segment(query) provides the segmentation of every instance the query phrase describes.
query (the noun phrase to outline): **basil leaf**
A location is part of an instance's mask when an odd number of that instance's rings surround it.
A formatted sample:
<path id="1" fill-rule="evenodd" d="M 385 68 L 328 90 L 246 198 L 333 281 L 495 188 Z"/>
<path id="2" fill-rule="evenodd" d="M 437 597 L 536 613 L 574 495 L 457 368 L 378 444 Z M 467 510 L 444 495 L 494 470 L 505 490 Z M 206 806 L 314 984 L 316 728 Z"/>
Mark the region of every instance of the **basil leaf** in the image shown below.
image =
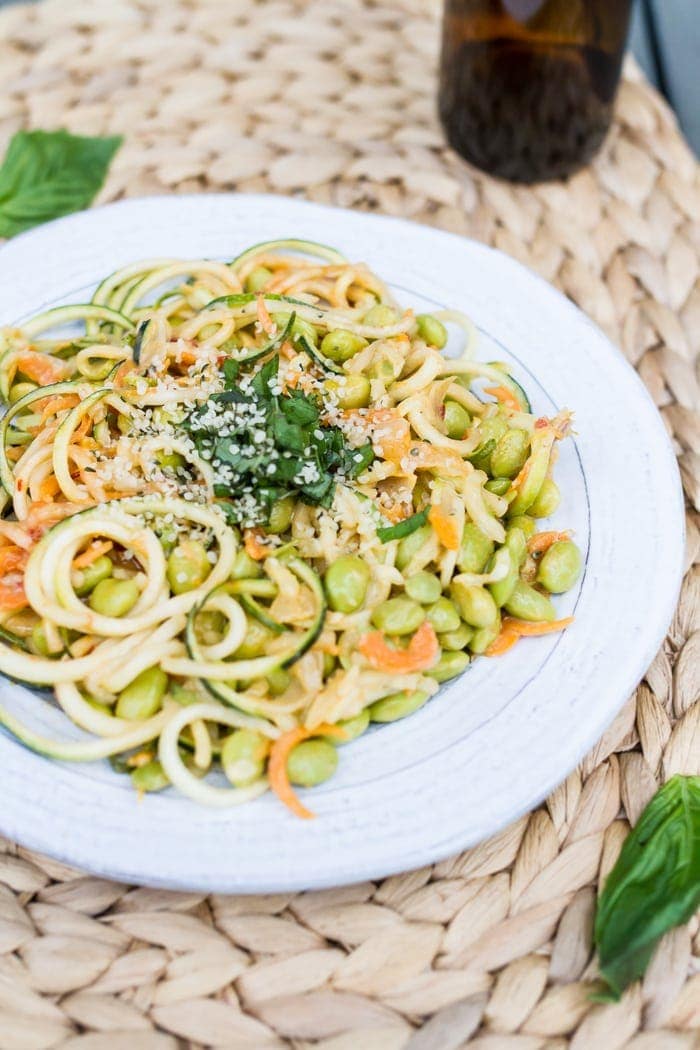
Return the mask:
<path id="1" fill-rule="evenodd" d="M 240 370 L 240 366 L 238 362 L 229 356 L 223 363 L 222 371 L 224 379 L 224 388 L 228 391 L 232 390 L 238 378 Z"/>
<path id="2" fill-rule="evenodd" d="M 386 543 L 392 540 L 403 538 L 411 534 L 427 522 L 430 509 L 430 504 L 423 509 L 423 510 L 400 522 L 392 526 L 377 528 L 376 532 L 378 537 L 382 543 Z"/>
<path id="3" fill-rule="evenodd" d="M 686 777 L 677 775 L 667 782 L 651 800 L 623 845 L 620 855 L 606 881 L 598 902 L 595 925 L 595 941 L 599 956 L 600 971 L 609 988 L 607 997 L 617 1000 L 628 985 L 642 976 L 659 940 L 668 930 L 689 920 L 700 904 L 700 777 Z"/>
<path id="4" fill-rule="evenodd" d="M 63 130 L 53 132 L 38 131 L 18 131 L 11 140 L 0 170 L 0 237 L 10 237 L 39 224 L 81 209 L 90 204 L 102 186 L 111 160 L 122 141 L 120 135 L 106 138 L 75 136 Z"/>

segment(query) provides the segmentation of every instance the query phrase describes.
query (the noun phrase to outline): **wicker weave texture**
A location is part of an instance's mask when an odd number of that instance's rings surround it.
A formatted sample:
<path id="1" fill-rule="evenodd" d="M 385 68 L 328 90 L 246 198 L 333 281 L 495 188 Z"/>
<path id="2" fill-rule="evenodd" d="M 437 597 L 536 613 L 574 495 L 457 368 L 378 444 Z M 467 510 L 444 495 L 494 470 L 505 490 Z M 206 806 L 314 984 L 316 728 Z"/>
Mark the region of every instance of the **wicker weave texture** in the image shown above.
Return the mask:
<path id="1" fill-rule="evenodd" d="M 700 504 L 700 430 L 697 363 L 700 350 L 700 182 L 697 165 L 666 106 L 630 65 L 620 92 L 615 125 L 598 160 L 568 182 L 529 188 L 506 186 L 470 169 L 446 148 L 434 108 L 438 21 L 433 5 L 415 0 L 265 0 L 47 0 L 39 5 L 11 7 L 0 14 L 0 149 L 16 128 L 65 126 L 76 132 L 126 134 L 102 197 L 227 189 L 289 193 L 324 202 L 403 216 L 487 241 L 518 258 L 561 288 L 611 335 L 646 382 L 677 447 L 688 503 L 687 574 L 674 622 L 646 677 L 591 754 L 541 808 L 475 849 L 444 863 L 382 882 L 316 893 L 248 898 L 172 894 L 90 878 L 0 839 L 0 1050 L 205 1047 L 347 1050 L 564 1050 L 689 1050 L 700 1045 L 700 936 L 697 919 L 665 938 L 642 984 L 633 987 L 618 1005 L 594 1005 L 588 997 L 597 972 L 590 939 L 595 896 L 626 835 L 655 788 L 675 772 L 700 773 L 700 598 L 698 508 Z M 640 514 L 654 493 L 639 493 Z"/>

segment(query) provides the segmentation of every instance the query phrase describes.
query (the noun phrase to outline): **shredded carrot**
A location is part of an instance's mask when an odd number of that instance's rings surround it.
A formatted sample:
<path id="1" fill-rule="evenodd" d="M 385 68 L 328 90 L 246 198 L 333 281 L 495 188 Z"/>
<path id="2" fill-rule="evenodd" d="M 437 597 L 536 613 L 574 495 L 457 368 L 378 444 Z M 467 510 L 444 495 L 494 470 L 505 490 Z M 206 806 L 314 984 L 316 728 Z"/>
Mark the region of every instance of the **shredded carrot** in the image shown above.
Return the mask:
<path id="1" fill-rule="evenodd" d="M 530 621 L 525 621 L 507 617 L 503 622 L 503 626 L 511 629 L 517 632 L 519 636 L 528 637 L 532 637 L 544 635 L 565 629 L 573 623 L 574 617 L 567 617 L 559 620 L 534 622 Z"/>
<path id="2" fill-rule="evenodd" d="M 28 515 L 23 524 L 27 529 L 30 535 L 35 539 L 42 535 L 44 531 L 64 518 L 93 505 L 91 502 L 80 503 L 68 502 L 47 502 L 37 501 L 31 505 Z"/>
<path id="3" fill-rule="evenodd" d="M 360 639 L 358 649 L 375 669 L 388 673 L 413 673 L 429 669 L 434 665 L 439 655 L 440 649 L 435 631 L 427 619 L 417 630 L 406 649 L 394 649 L 388 645 L 382 632 L 378 631 L 371 632 Z"/>
<path id="4" fill-rule="evenodd" d="M 451 516 L 444 513 L 438 505 L 433 505 L 430 510 L 428 516 L 428 520 L 433 527 L 441 543 L 449 550 L 455 551 L 459 549 L 460 545 L 460 533 L 458 525 L 455 519 Z"/>
<path id="5" fill-rule="evenodd" d="M 382 506 L 382 513 L 387 519 L 393 523 L 397 523 L 412 515 L 412 508 L 408 503 L 396 501 L 389 507 Z"/>
<path id="6" fill-rule="evenodd" d="M 41 401 L 42 409 L 42 413 L 41 417 L 43 422 L 51 416 L 66 409 L 71 409 L 79 403 L 79 395 L 71 394 L 69 395 L 60 395 L 48 398 Z"/>
<path id="7" fill-rule="evenodd" d="M 268 760 L 268 777 L 270 786 L 281 801 L 297 816 L 303 819 L 312 819 L 315 815 L 301 803 L 290 783 L 287 768 L 288 759 L 293 749 L 301 742 L 312 737 L 333 735 L 343 738 L 346 734 L 339 726 L 323 724 L 313 729 L 299 726 L 285 733 L 273 742 Z"/>
<path id="8" fill-rule="evenodd" d="M 495 387 L 485 388 L 485 392 L 495 398 L 506 407 L 514 411 L 521 411 L 521 406 L 514 394 L 506 386 L 500 385 Z"/>
<path id="9" fill-rule="evenodd" d="M 270 337 L 275 334 L 276 326 L 265 305 L 263 292 L 257 295 L 257 314 L 258 320 L 264 332 Z"/>
<path id="10" fill-rule="evenodd" d="M 62 361 L 58 361 L 43 353 L 30 350 L 26 350 L 19 353 L 15 359 L 18 369 L 30 380 L 42 385 L 46 385 L 57 382 L 66 377 L 71 372 L 71 366 Z"/>
<path id="11" fill-rule="evenodd" d="M 392 409 L 376 409 L 368 413 L 367 418 L 373 426 L 372 441 L 375 453 L 382 458 L 389 461 L 398 463 L 410 450 L 410 425 L 408 421 Z"/>
<path id="12" fill-rule="evenodd" d="M 82 569 L 87 567 L 99 558 L 110 551 L 113 547 L 113 542 L 105 540 L 92 544 L 84 551 L 73 560 L 72 567 L 75 569 Z"/>
<path id="13" fill-rule="evenodd" d="M 530 622 L 507 617 L 503 621 L 501 631 L 497 637 L 485 651 L 485 655 L 490 656 L 502 655 L 513 647 L 521 637 L 536 637 L 566 629 L 573 622 L 574 618 L 569 617 L 553 621 Z"/>
<path id="14" fill-rule="evenodd" d="M 486 648 L 485 655 L 490 657 L 501 655 L 508 651 L 516 644 L 520 637 L 520 635 L 510 627 L 503 627 L 496 639 Z"/>
<path id="15" fill-rule="evenodd" d="M 60 490 L 60 486 L 57 479 L 54 475 L 49 475 L 39 484 L 39 498 L 42 500 L 51 500 Z"/>
<path id="16" fill-rule="evenodd" d="M 528 541 L 526 546 L 531 553 L 543 553 L 556 542 L 570 539 L 570 532 L 546 531 L 534 534 Z"/>
<path id="17" fill-rule="evenodd" d="M 24 590 L 23 575 L 30 553 L 18 546 L 11 545 L 0 548 L 0 599 L 0 609 L 7 611 L 14 611 L 24 608 L 29 604 Z"/>
<path id="18" fill-rule="evenodd" d="M 248 556 L 257 561 L 263 560 L 269 554 L 269 548 L 260 542 L 260 538 L 262 534 L 260 529 L 253 528 L 244 530 L 244 549 Z"/>

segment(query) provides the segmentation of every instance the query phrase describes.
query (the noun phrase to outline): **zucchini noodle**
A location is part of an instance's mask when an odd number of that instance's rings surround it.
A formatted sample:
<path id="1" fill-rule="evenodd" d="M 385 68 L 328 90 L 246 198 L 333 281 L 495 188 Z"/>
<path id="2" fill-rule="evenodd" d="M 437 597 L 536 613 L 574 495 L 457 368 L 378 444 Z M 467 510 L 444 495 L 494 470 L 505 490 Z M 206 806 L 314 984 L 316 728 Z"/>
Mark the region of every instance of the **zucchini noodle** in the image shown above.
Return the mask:
<path id="1" fill-rule="evenodd" d="M 417 315 L 401 306 L 377 274 L 326 246 L 291 238 L 254 245 L 231 262 L 152 259 L 133 263 L 104 278 L 89 303 L 58 307 L 0 333 L 0 395 L 7 406 L 0 425 L 0 673 L 31 686 L 52 686 L 59 709 L 87 737 L 64 741 L 45 739 L 0 707 L 0 723 L 25 746 L 61 761 L 107 759 L 142 792 L 171 786 L 203 806 L 229 806 L 253 800 L 270 788 L 300 816 L 309 816 L 290 787 L 319 784 L 335 767 L 334 751 L 369 726 L 409 715 L 480 655 L 500 656 L 521 637 L 559 630 L 571 621 L 556 619 L 550 597 L 575 583 L 579 553 L 566 532 L 538 531 L 537 521 L 554 510 L 559 497 L 552 476 L 558 442 L 570 433 L 570 413 L 538 418 L 507 364 L 476 360 L 477 336 L 472 321 L 454 309 Z"/>

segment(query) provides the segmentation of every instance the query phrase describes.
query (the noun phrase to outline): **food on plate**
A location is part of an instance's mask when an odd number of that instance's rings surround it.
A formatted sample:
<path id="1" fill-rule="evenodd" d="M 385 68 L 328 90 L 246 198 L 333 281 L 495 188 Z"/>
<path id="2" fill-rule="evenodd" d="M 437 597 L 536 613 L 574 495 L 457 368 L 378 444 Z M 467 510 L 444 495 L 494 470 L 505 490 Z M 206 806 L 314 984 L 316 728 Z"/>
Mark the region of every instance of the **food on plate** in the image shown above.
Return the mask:
<path id="1" fill-rule="evenodd" d="M 104 279 L 89 304 L 57 307 L 0 336 L 0 393 L 8 406 L 0 423 L 0 477 L 4 491 L 0 524 L 0 672 L 32 686 L 52 686 L 61 709 L 90 739 L 45 740 L 2 709 L 0 722 L 30 748 L 68 762 L 107 758 L 143 792 L 172 785 L 197 802 L 225 807 L 273 790 L 298 816 L 311 816 L 294 789 L 320 784 L 334 774 L 341 747 L 375 723 L 392 722 L 413 712 L 479 655 L 500 656 L 523 638 L 554 633 L 569 625 L 550 598 L 576 585 L 582 558 L 570 534 L 540 525 L 560 502 L 553 471 L 558 445 L 571 431 L 570 412 L 539 417 L 507 364 L 476 360 L 476 333 L 468 319 L 453 310 L 420 315 L 402 307 L 379 277 L 328 247 L 285 239 L 251 247 L 231 263 L 153 259 L 131 264 Z"/>

